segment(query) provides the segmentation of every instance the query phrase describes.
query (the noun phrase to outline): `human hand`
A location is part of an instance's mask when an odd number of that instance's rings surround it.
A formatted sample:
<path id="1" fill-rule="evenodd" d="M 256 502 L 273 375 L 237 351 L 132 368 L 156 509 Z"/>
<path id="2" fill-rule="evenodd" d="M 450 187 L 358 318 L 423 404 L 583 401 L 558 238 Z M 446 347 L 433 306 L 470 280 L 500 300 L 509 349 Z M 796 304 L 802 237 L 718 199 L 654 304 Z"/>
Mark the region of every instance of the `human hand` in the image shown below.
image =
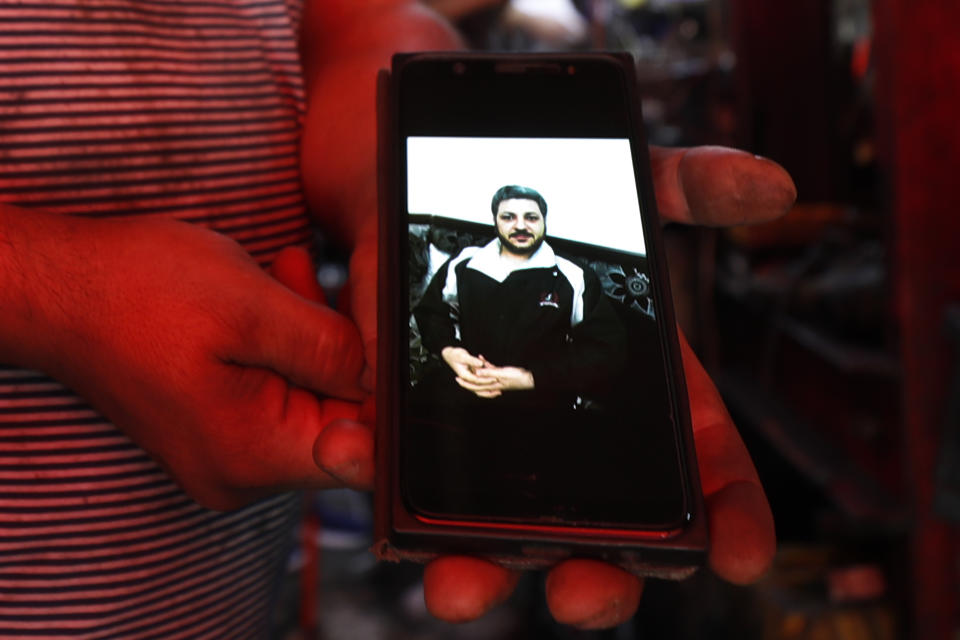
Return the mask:
<path id="1" fill-rule="evenodd" d="M 310 96 L 337 95 L 337 100 L 312 99 L 304 131 L 303 166 L 308 198 L 316 215 L 352 247 L 348 304 L 361 332 L 368 359 L 363 385 L 370 390 L 375 379 L 377 274 L 376 225 L 375 129 L 373 71 L 386 63 L 368 55 L 366 65 L 323 64 L 321 77 L 308 82 Z M 775 547 L 772 517 L 749 456 L 706 373 L 684 342 L 683 349 L 699 465 L 711 530 L 709 564 L 719 576 L 736 583 L 747 583 L 761 576 L 769 564 Z M 713 147 L 686 149 L 650 148 L 658 207 L 665 220 L 712 226 L 768 221 L 785 213 L 797 195 L 791 179 L 778 165 L 743 152 Z M 643 582 L 615 567 L 587 560 L 570 560 L 552 569 L 547 585 L 547 601 L 557 620 L 582 627 L 610 627 L 626 620 L 635 612 Z M 516 582 L 516 574 L 480 559 L 455 556 L 438 559 L 426 567 L 425 582 L 427 604 L 436 617 L 457 622 L 479 617 L 508 596 Z M 318 465 L 355 488 L 371 489 L 370 474 L 356 474 L 351 469 L 372 469 L 372 430 L 349 423 L 334 423 L 324 430 L 320 441 L 338 442 L 339 447 L 314 450 Z M 373 41 L 393 43 L 386 30 L 419 40 L 418 48 L 446 49 L 442 36 L 435 47 L 424 47 L 418 30 L 398 30 L 394 19 Z M 356 51 L 368 43 L 341 38 Z M 357 451 L 352 465 L 344 458 L 343 451 Z M 369 83 L 355 81 L 366 74 Z"/>
<path id="2" fill-rule="evenodd" d="M 481 378 L 496 381 L 492 389 L 497 391 L 516 390 L 530 390 L 535 388 L 535 382 L 532 372 L 523 368 L 510 366 L 500 367 L 492 364 L 481 355 L 480 358 L 484 364 L 483 368 L 477 370 L 476 375 Z"/>
<path id="3" fill-rule="evenodd" d="M 331 420 L 348 429 L 358 410 L 352 401 L 362 398 L 358 380 L 363 363 L 362 345 L 354 325 L 341 315 L 290 290 L 265 273 L 238 244 L 212 231 L 170 220 L 131 219 L 127 220 L 87 219 L 37 214 L 41 227 L 26 228 L 18 239 L 30 249 L 25 268 L 31 275 L 34 318 L 40 319 L 44 346 L 25 357 L 25 363 L 50 373 L 76 391 L 156 459 L 200 504 L 219 509 L 233 508 L 274 491 L 287 488 L 340 486 L 339 482 L 316 467 L 312 453 L 319 434 Z M 297 280 L 292 270 L 281 254 L 274 271 L 285 280 Z"/>
<path id="4" fill-rule="evenodd" d="M 759 578 L 770 565 L 776 546 L 772 516 L 756 471 L 716 388 L 682 335 L 681 348 L 690 404 L 697 458 L 710 532 L 708 564 L 718 576 L 736 584 L 747 584 Z M 737 151 L 712 146 L 688 149 L 650 148 L 658 207 L 665 220 L 714 226 L 767 221 L 786 213 L 797 195 L 790 177 L 776 163 Z M 558 621 L 582 628 L 614 627 L 630 618 L 637 608 L 644 581 L 614 566 L 590 560 L 575 559 L 560 563 L 550 571 L 545 588 L 549 608 Z M 479 558 L 448 556 L 430 562 L 425 573 L 425 596 L 429 610 L 437 617 L 449 621 L 466 621 L 479 617 L 508 597 L 517 582 L 517 574 Z"/>
<path id="5" fill-rule="evenodd" d="M 474 393 L 480 397 L 491 398 L 499 396 L 500 392 L 497 388 L 497 381 L 493 379 L 486 379 L 478 375 L 478 371 L 485 366 L 485 360 L 481 357 L 473 356 L 465 348 L 449 346 L 441 350 L 441 356 L 456 375 L 455 380 L 459 386 Z"/>

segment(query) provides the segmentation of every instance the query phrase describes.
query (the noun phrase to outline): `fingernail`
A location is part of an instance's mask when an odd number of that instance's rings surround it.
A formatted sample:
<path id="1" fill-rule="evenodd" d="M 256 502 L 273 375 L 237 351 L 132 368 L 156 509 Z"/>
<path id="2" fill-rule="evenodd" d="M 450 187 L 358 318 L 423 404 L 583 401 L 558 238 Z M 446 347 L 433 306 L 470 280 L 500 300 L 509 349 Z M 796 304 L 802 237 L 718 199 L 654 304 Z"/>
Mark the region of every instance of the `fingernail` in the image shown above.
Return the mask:
<path id="1" fill-rule="evenodd" d="M 326 426 L 314 444 L 314 459 L 317 465 L 327 473 L 347 485 L 366 488 L 372 487 L 374 477 L 373 454 L 373 434 L 367 427 L 351 421 L 337 420 Z"/>
<path id="2" fill-rule="evenodd" d="M 344 460 L 335 465 L 321 465 L 321 468 L 327 473 L 345 485 L 355 488 L 360 488 L 369 490 L 373 486 L 374 478 L 374 473 L 372 469 L 361 460 Z"/>
<path id="3" fill-rule="evenodd" d="M 359 461 L 345 461 L 336 466 L 326 468 L 326 471 L 345 484 L 355 484 L 359 478 L 361 465 Z"/>

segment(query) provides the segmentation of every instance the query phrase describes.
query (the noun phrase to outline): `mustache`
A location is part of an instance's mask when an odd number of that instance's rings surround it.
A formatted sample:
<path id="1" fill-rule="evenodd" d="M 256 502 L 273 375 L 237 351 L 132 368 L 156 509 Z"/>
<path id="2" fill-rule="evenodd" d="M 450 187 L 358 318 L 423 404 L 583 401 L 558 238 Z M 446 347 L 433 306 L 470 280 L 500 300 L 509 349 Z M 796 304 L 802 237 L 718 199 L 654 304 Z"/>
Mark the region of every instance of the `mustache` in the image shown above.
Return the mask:
<path id="1" fill-rule="evenodd" d="M 514 232 L 509 235 L 510 238 L 523 237 L 533 237 L 533 234 L 528 232 Z"/>

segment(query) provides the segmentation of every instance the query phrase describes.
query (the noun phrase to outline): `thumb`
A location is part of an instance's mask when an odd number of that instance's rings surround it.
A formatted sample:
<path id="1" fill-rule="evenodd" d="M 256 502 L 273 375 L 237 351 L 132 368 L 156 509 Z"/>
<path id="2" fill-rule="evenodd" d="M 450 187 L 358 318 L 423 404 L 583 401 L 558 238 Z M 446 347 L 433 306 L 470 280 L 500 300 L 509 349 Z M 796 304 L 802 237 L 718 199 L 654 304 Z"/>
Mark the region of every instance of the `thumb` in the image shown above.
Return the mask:
<path id="1" fill-rule="evenodd" d="M 361 405 L 356 416 L 342 416 L 343 419 L 333 420 L 326 426 L 314 443 L 312 451 L 315 464 L 322 470 L 348 487 L 365 490 L 372 490 L 375 477 L 375 451 L 373 426 L 376 421 L 376 404 L 373 397 L 368 397 Z"/>
<path id="2" fill-rule="evenodd" d="M 336 476 L 318 468 L 312 453 L 318 439 L 327 429 L 340 423 L 349 423 L 357 418 L 357 404 L 329 398 L 318 398 L 313 393 L 300 389 L 285 389 L 285 383 L 275 377 L 268 384 L 283 390 L 285 396 L 282 413 L 274 420 L 261 422 L 255 426 L 269 435 L 259 446 L 256 452 L 260 477 L 259 485 L 265 488 L 314 488 L 321 489 L 344 486 L 344 481 Z"/>
<path id="3" fill-rule="evenodd" d="M 338 419 L 330 422 L 322 431 L 313 444 L 313 454 L 314 462 L 319 468 L 349 487 L 364 490 L 372 490 L 375 476 L 374 445 L 374 437 L 372 429 L 363 423 L 348 419 Z"/>
<path id="4" fill-rule="evenodd" d="M 261 367 L 271 370 L 292 383 L 317 393 L 347 399 L 359 400 L 364 396 L 358 383 L 364 363 L 363 349 L 357 329 L 349 319 L 327 307 L 308 301 L 271 279 L 266 279 L 265 285 L 256 297 L 257 303 L 251 313 L 252 319 L 244 325 L 246 340 L 231 360 L 239 364 Z"/>
<path id="5" fill-rule="evenodd" d="M 463 356 L 462 361 L 471 367 L 479 369 L 484 367 L 488 363 L 482 356 L 478 357 L 470 353 L 465 351 L 466 355 Z"/>

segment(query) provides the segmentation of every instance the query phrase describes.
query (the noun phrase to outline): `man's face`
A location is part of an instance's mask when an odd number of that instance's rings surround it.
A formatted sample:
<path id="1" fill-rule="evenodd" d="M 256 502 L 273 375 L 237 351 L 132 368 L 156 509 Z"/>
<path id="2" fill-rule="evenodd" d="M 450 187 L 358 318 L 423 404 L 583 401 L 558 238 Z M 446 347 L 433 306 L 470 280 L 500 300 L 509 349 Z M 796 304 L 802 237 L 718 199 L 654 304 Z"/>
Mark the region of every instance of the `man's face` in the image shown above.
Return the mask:
<path id="1" fill-rule="evenodd" d="M 503 249 L 517 255 L 530 256 L 537 250 L 544 240 L 545 232 L 545 221 L 539 206 L 535 201 L 527 199 L 509 199 L 500 202 L 495 219 L 498 235 Z"/>

